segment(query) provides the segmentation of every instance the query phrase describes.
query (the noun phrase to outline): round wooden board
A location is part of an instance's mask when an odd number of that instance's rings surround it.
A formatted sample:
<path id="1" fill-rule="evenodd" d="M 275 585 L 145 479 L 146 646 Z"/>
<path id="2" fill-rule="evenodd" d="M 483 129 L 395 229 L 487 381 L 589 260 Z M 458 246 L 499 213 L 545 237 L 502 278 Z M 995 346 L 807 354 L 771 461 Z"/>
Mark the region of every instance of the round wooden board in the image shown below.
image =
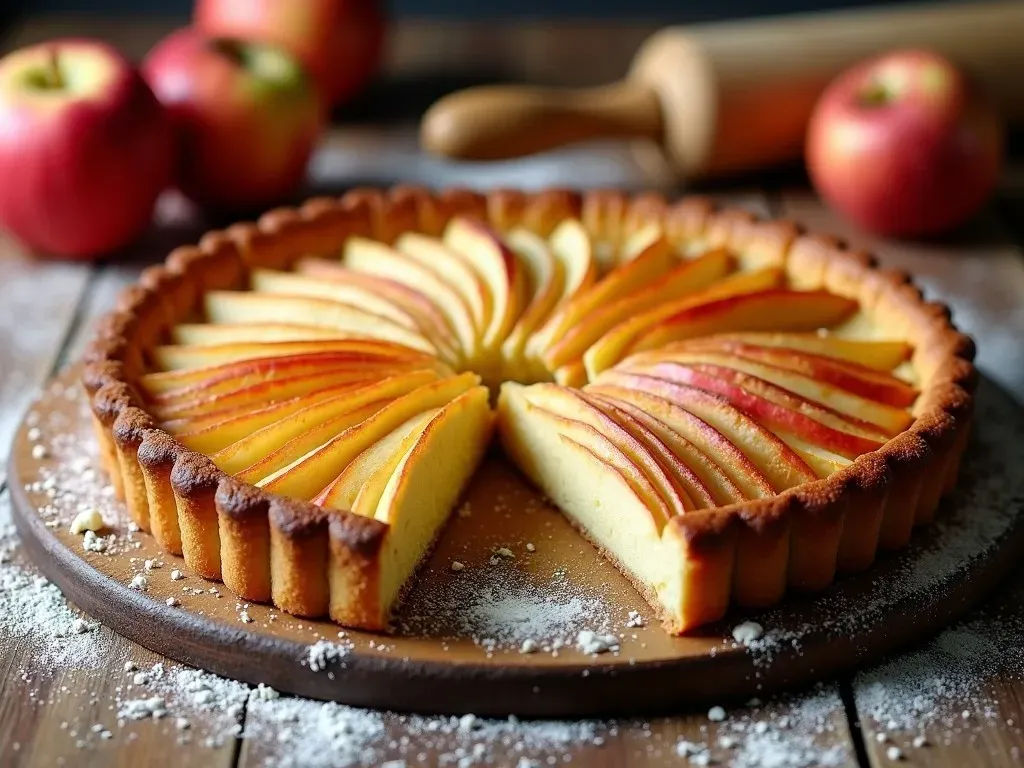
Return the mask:
<path id="1" fill-rule="evenodd" d="M 649 713 L 749 697 L 833 675 L 841 669 L 868 662 L 939 629 L 984 595 L 1024 555 L 1024 475 L 1024 414 L 1008 396 L 986 381 L 980 389 L 975 436 L 958 491 L 943 503 L 937 524 L 918 532 L 908 550 L 884 557 L 865 573 L 844 577 L 823 594 L 789 596 L 782 606 L 753 616 L 734 613 L 725 621 L 683 638 L 670 638 L 650 619 L 651 611 L 624 578 L 531 489 L 499 454 L 488 457 L 401 609 L 392 636 L 346 631 L 328 622 L 295 619 L 263 605 L 240 605 L 227 589 L 191 574 L 182 559 L 162 553 L 148 534 L 130 530 L 126 513 L 98 472 L 85 401 L 69 373 L 51 383 L 18 430 L 9 474 L 17 524 L 27 552 L 74 603 L 123 635 L 165 656 L 229 677 L 305 696 L 357 705 L 431 713 L 539 716 L 578 716 Z M 104 552 L 84 551 L 82 537 L 68 533 L 69 523 L 80 507 L 101 508 L 107 524 Z M 587 656 L 572 647 L 579 630 L 612 632 L 621 638 L 619 652 Z M 309 662 L 311 645 L 320 639 L 340 644 L 348 651 L 322 668 Z M 731 639 L 733 626 L 754 619 L 765 628 L 764 638 L 745 646 Z M 139 572 L 147 576 L 145 592 L 127 586 Z M 644 627 L 627 626 L 631 610 L 648 619 Z M 536 653 L 520 652 L 526 638 L 542 646 Z M 161 565 L 146 572 L 147 558 Z M 506 547 L 514 557 L 494 555 Z M 466 568 L 452 571 L 456 559 Z"/>

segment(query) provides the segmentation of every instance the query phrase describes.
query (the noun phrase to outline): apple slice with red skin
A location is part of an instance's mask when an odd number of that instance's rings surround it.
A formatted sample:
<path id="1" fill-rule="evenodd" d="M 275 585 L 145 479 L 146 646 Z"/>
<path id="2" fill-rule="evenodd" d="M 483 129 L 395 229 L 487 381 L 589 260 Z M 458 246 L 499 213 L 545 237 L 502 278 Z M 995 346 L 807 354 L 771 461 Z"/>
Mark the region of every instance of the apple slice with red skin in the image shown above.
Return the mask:
<path id="1" fill-rule="evenodd" d="M 805 333 L 741 332 L 702 337 L 708 344 L 737 342 L 765 347 L 778 347 L 802 352 L 806 352 L 862 365 L 875 370 L 891 371 L 910 358 L 913 349 L 908 343 L 901 341 L 846 338 L 826 333 Z"/>
<path id="2" fill-rule="evenodd" d="M 759 292 L 782 284 L 785 275 L 781 269 L 771 268 L 752 272 L 732 274 L 701 292 L 648 310 L 621 322 L 609 330 L 587 349 L 583 357 L 589 377 L 592 381 L 601 371 L 611 367 L 625 357 L 635 340 L 648 329 L 670 317 L 692 307 L 726 298 Z"/>
<path id="3" fill-rule="evenodd" d="M 716 349 L 745 359 L 795 371 L 809 377 L 835 386 L 874 401 L 898 407 L 908 407 L 915 401 L 918 393 L 914 387 L 886 372 L 882 372 L 854 363 L 838 360 L 817 354 L 780 348 L 766 347 L 734 341 L 696 339 L 691 342 L 682 342 L 683 348 L 702 349 Z"/>
<path id="4" fill-rule="evenodd" d="M 338 340 L 348 338 L 352 335 L 334 328 L 296 323 L 188 323 L 175 325 L 171 330 L 171 339 L 175 344 L 200 346 L 230 343 L 294 341 L 304 341 L 320 339 Z"/>
<path id="5" fill-rule="evenodd" d="M 630 402 L 588 389 L 585 395 L 628 417 L 654 435 L 695 475 L 711 498 L 710 506 L 723 506 L 742 501 L 747 498 L 743 492 L 725 473 L 722 468 L 687 439 L 666 424 Z M 701 495 L 700 490 L 691 492 L 691 498 L 698 499 Z"/>
<path id="6" fill-rule="evenodd" d="M 396 359 L 412 360 L 417 358 L 427 363 L 435 357 L 397 343 L 380 340 L 356 338 L 347 339 L 283 342 L 253 342 L 195 346 L 185 345 L 164 345 L 156 347 L 151 354 L 156 365 L 166 371 L 173 371 L 179 375 L 163 377 L 176 382 L 196 382 L 204 379 L 209 371 L 187 371 L 187 369 L 207 368 L 256 359 L 299 355 L 336 353 L 349 356 L 351 360 Z"/>
<path id="7" fill-rule="evenodd" d="M 905 430 L 913 421 L 913 417 L 908 411 L 873 401 L 788 369 L 776 367 L 721 353 L 680 350 L 667 348 L 648 354 L 641 354 L 623 361 L 623 370 L 638 370 L 663 362 L 710 364 L 717 365 L 747 374 L 789 391 L 807 400 L 818 403 L 847 417 L 868 423 L 889 437 Z"/>
<path id="8" fill-rule="evenodd" d="M 761 396 L 755 390 L 757 380 L 753 377 L 731 376 L 728 368 L 712 365 L 694 366 L 667 361 L 642 370 L 648 374 L 671 382 L 689 385 L 724 398 L 735 407 L 774 432 L 792 432 L 808 442 L 851 459 L 880 448 L 887 438 L 873 439 L 834 428 L 800 411 Z"/>
<path id="9" fill-rule="evenodd" d="M 526 387 L 522 394 L 529 404 L 561 418 L 586 425 L 609 441 L 639 469 L 658 493 L 670 516 L 694 509 L 695 504 L 684 487 L 676 482 L 671 472 L 664 467 L 660 460 L 668 453 L 662 444 L 662 457 L 651 451 L 648 446 L 623 427 L 618 421 L 585 397 L 582 393 L 558 385 L 541 383 Z M 592 449 L 597 450 L 586 438 L 565 432 L 578 442 Z M 650 500 L 645 498 L 645 502 L 650 504 Z"/>
<path id="10" fill-rule="evenodd" d="M 651 430 L 641 421 L 632 416 L 629 412 L 616 406 L 614 402 L 591 393 L 579 392 L 578 396 L 613 420 L 643 446 L 658 463 L 679 490 L 681 496 L 692 502 L 692 507 L 688 506 L 688 511 L 716 506 L 713 495 L 696 474 Z"/>
<path id="11" fill-rule="evenodd" d="M 734 407 L 725 399 L 688 385 L 678 384 L 649 376 L 613 370 L 602 376 L 602 381 L 619 387 L 639 389 L 664 398 L 687 410 L 718 431 L 747 455 L 769 481 L 777 493 L 818 478 L 804 460 L 771 432 Z"/>
<path id="12" fill-rule="evenodd" d="M 580 359 L 590 345 L 597 341 L 603 334 L 620 323 L 651 308 L 704 290 L 726 275 L 731 265 L 731 256 L 719 250 L 686 262 L 681 262 L 632 293 L 607 303 L 603 302 L 584 315 L 558 339 L 551 344 L 543 356 L 544 363 L 552 370 Z"/>
<path id="13" fill-rule="evenodd" d="M 777 493 L 766 475 L 724 434 L 707 422 L 663 396 L 634 388 L 629 385 L 623 386 L 604 381 L 588 385 L 585 391 L 630 404 L 658 421 L 693 445 L 704 455 L 714 460 L 731 482 L 738 488 L 746 499 L 769 498 Z"/>
<path id="14" fill-rule="evenodd" d="M 491 314 L 483 335 L 483 346 L 489 350 L 496 351 L 514 328 L 525 303 L 527 287 L 524 273 L 515 254 L 491 228 L 479 221 L 455 216 L 448 224 L 443 234 L 443 241 L 446 246 L 463 255 L 479 274 L 490 295 L 491 305 Z"/>

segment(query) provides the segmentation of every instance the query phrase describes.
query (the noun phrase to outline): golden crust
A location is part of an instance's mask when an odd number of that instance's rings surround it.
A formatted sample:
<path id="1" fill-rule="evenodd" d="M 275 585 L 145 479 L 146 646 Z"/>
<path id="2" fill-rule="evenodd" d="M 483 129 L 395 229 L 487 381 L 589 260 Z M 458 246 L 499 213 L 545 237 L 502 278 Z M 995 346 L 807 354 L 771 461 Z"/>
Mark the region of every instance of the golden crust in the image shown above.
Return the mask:
<path id="1" fill-rule="evenodd" d="M 565 217 L 579 217 L 599 242 L 618 243 L 639 228 L 658 221 L 675 246 L 726 247 L 749 266 L 780 266 L 799 289 L 824 289 L 851 298 L 914 345 L 912 364 L 921 385 L 911 428 L 837 473 L 770 498 L 674 517 L 665 530 L 697 567 L 690 581 L 706 590 L 692 614 L 702 622 L 721 617 L 730 601 L 753 607 L 776 603 L 787 588 L 822 589 L 838 572 L 866 569 L 880 550 L 905 546 L 915 525 L 931 521 L 942 495 L 953 488 L 970 429 L 976 376 L 973 341 L 952 327 L 947 307 L 926 301 L 903 272 L 878 268 L 870 255 L 846 249 L 837 239 L 804 233 L 792 222 L 759 220 L 745 211 L 719 210 L 705 198 L 687 198 L 671 204 L 658 195 L 629 196 L 617 191 L 576 192 L 552 189 L 532 194 L 503 189 L 486 195 L 459 188 L 436 193 L 405 185 L 388 191 L 354 190 L 339 198 L 316 198 L 299 207 L 271 210 L 253 224 L 238 224 L 171 253 L 163 267 L 149 268 L 100 325 L 84 356 L 83 384 L 89 394 L 103 463 L 135 521 L 204 577 L 218 579 L 247 600 L 272 601 L 283 610 L 305 616 L 329 615 L 344 624 L 379 629 L 388 619 L 379 603 L 379 553 L 388 527 L 379 521 L 273 496 L 228 477 L 206 457 L 188 449 L 155 425 L 142 409 L 133 383 L 144 370 L 145 351 L 193 312 L 203 291 L 239 286 L 252 267 L 287 268 L 302 256 L 337 253 L 348 236 L 361 235 L 389 242 L 409 228 L 436 235 L 455 214 L 485 218 L 500 231 L 524 226 L 546 236 Z M 726 573 L 719 584 L 711 584 L 714 573 Z"/>

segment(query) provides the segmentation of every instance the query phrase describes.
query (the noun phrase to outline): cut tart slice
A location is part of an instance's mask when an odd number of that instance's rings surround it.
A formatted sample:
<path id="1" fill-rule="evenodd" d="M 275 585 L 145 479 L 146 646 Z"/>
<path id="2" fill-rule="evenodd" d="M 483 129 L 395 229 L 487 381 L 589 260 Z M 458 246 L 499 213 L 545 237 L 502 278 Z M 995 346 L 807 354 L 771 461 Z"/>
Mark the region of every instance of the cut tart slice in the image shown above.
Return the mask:
<path id="1" fill-rule="evenodd" d="M 869 258 L 784 222 L 766 222 L 692 198 L 675 203 L 608 192 L 475 193 L 405 190 L 382 193 L 362 191 L 277 211 L 177 250 L 125 292 L 89 347 L 84 375 L 103 463 L 133 519 L 204 578 L 220 578 L 243 599 L 272 601 L 284 611 L 376 630 L 383 627 L 485 452 L 495 419 L 508 456 L 631 578 L 675 633 L 720 618 L 731 603 L 756 607 L 777 603 L 788 588 L 822 589 L 840 572 L 868 568 L 880 550 L 902 547 L 953 487 L 967 443 L 975 381 L 972 344 L 899 273 L 878 269 Z"/>

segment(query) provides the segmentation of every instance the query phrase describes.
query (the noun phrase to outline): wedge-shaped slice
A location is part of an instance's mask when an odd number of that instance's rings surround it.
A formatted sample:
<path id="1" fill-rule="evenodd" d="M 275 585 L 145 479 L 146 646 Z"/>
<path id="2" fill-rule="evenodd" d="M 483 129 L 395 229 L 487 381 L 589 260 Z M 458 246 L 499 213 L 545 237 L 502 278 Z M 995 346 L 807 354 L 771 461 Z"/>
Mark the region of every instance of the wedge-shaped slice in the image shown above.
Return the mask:
<path id="1" fill-rule="evenodd" d="M 707 345 L 702 338 L 682 343 L 684 347 L 719 350 L 745 359 L 794 371 L 869 399 L 898 407 L 909 407 L 918 396 L 915 388 L 887 372 L 883 372 L 858 364 L 812 353 L 784 348 L 768 347 L 735 341 L 718 341 Z"/>
<path id="2" fill-rule="evenodd" d="M 669 362 L 652 365 L 646 372 L 658 378 L 695 387 L 724 398 L 732 405 L 777 434 L 792 433 L 811 444 L 851 459 L 879 448 L 888 440 L 883 436 L 870 437 L 850 431 L 844 431 L 814 418 L 803 411 L 778 402 L 784 395 L 771 399 L 760 394 L 773 385 L 717 365 L 695 366 Z M 810 404 L 805 410 L 828 418 L 829 413 Z M 834 417 L 827 419 L 833 424 L 841 424 L 841 419 Z"/>
<path id="3" fill-rule="evenodd" d="M 807 352 L 863 365 L 876 370 L 891 371 L 911 357 L 912 347 L 903 341 L 849 339 L 826 333 L 790 333 L 750 332 L 746 333 L 723 334 L 704 338 L 709 344 L 735 342 L 766 347 L 776 347 Z"/>
<path id="4" fill-rule="evenodd" d="M 273 493 L 307 500 L 314 497 L 345 469 L 358 454 L 408 419 L 426 410 L 445 405 L 464 392 L 479 384 L 480 378 L 471 372 L 425 385 L 395 400 L 365 422 L 343 432 L 288 466 L 261 480 L 257 484 Z"/>
<path id="5" fill-rule="evenodd" d="M 665 423 L 630 402 L 604 394 L 600 394 L 595 390 L 588 390 L 586 394 L 620 413 L 626 414 L 659 438 L 680 461 L 686 465 L 698 478 L 703 486 L 711 495 L 713 506 L 723 506 L 742 501 L 748 498 L 715 461 L 700 450 L 695 445 Z M 762 478 L 759 483 L 766 489 L 770 488 L 767 480 Z M 690 494 L 696 499 L 700 495 L 697 490 Z M 666 401 L 665 405 L 670 408 L 676 408 Z"/>
<path id="6" fill-rule="evenodd" d="M 657 306 L 704 290 L 726 275 L 730 268 L 731 258 L 725 251 L 717 250 L 688 262 L 681 263 L 631 294 L 623 296 L 609 303 L 603 303 L 579 319 L 577 323 L 568 329 L 560 339 L 553 341 L 543 355 L 544 364 L 553 370 L 580 359 L 588 347 L 595 342 L 605 333 L 620 323 Z"/>
<path id="7" fill-rule="evenodd" d="M 852 463 L 851 459 L 832 452 L 820 446 L 805 440 L 791 432 L 777 431 L 778 436 L 798 454 L 815 472 L 820 477 L 824 478 Z"/>
<path id="8" fill-rule="evenodd" d="M 529 375 L 523 358 L 527 341 L 532 333 L 538 329 L 556 307 L 564 292 L 566 270 L 544 240 L 528 230 L 516 229 L 507 234 L 508 245 L 515 250 L 528 276 L 531 293 L 525 308 L 512 331 L 502 344 L 502 356 L 505 362 L 505 369 L 510 378 L 525 377 Z"/>
<path id="9" fill-rule="evenodd" d="M 257 479 L 270 474 L 324 443 L 334 435 L 367 418 L 386 403 L 436 379 L 436 377 L 422 372 L 413 372 L 380 379 L 372 384 L 343 392 L 336 396 L 309 405 L 265 427 L 249 432 L 236 441 L 217 451 L 211 458 L 224 472 L 237 473 L 262 462 L 261 466 L 253 472 Z M 351 420 L 371 404 L 375 407 L 356 421 Z"/>
<path id="10" fill-rule="evenodd" d="M 352 511 L 365 516 L 374 517 L 379 498 L 395 469 L 412 446 L 428 423 L 441 410 L 437 408 L 428 410 L 409 419 L 356 457 L 329 486 L 313 500 L 321 506 Z M 358 509 L 355 505 L 358 496 L 363 502 Z"/>
<path id="11" fill-rule="evenodd" d="M 499 433 L 505 451 L 530 480 L 599 548 L 610 556 L 652 600 L 670 628 L 676 632 L 697 620 L 693 611 L 684 612 L 686 575 L 691 565 L 685 549 L 679 546 L 675 536 L 663 536 L 663 526 L 636 491 L 635 468 L 615 463 L 560 431 L 550 418 L 545 418 L 543 410 L 529 405 L 520 386 L 505 384 L 499 399 Z"/>
<path id="12" fill-rule="evenodd" d="M 649 376 L 612 370 L 601 379 L 616 386 L 642 390 L 669 400 L 695 415 L 721 433 L 749 457 L 777 492 L 814 480 L 816 476 L 803 460 L 772 433 L 731 405 L 725 399 L 688 385 L 678 384 Z"/>
<path id="13" fill-rule="evenodd" d="M 560 307 L 539 331 L 536 344 L 537 354 L 551 371 L 569 358 L 564 355 L 557 360 L 551 356 L 551 349 L 557 344 L 573 329 L 585 323 L 589 315 L 605 305 L 634 293 L 663 275 L 678 264 L 678 258 L 667 239 L 658 237 L 631 261 L 608 274 L 592 286 L 580 292 Z"/>
<path id="14" fill-rule="evenodd" d="M 767 269 L 730 275 L 704 291 L 645 311 L 614 326 L 589 347 L 583 357 L 590 379 L 615 364 L 625 356 L 636 339 L 645 331 L 672 316 L 693 307 L 731 297 L 755 293 L 780 285 L 785 276 L 780 269 Z"/>
<path id="15" fill-rule="evenodd" d="M 445 245 L 462 254 L 482 278 L 491 299 L 491 313 L 483 337 L 484 348 L 496 352 L 511 332 L 517 322 L 526 302 L 528 287 L 525 273 L 515 253 L 507 246 L 499 235 L 480 221 L 456 217 L 449 222 L 443 235 Z"/>
<path id="16" fill-rule="evenodd" d="M 715 501 L 712 493 L 695 473 L 658 436 L 641 421 L 609 400 L 587 392 L 578 392 L 577 395 L 593 407 L 598 408 L 645 448 L 669 478 L 678 495 L 692 504 L 686 511 L 715 506 Z"/>
<path id="17" fill-rule="evenodd" d="M 270 358 L 334 354 L 336 359 L 346 358 L 352 361 L 393 360 L 419 360 L 427 363 L 433 356 L 403 345 L 378 340 L 356 339 L 349 338 L 337 340 L 232 343 L 206 346 L 166 345 L 156 347 L 152 354 L 153 361 L 164 372 L 143 377 L 146 390 L 155 391 L 212 380 L 212 367 L 240 363 L 239 367 L 274 366 Z M 205 369 L 196 371 L 188 369 Z"/>
<path id="18" fill-rule="evenodd" d="M 246 406 L 250 409 L 260 408 L 297 397 L 329 389 L 347 388 L 378 379 L 372 369 L 361 374 L 356 378 L 349 371 L 329 372 L 270 380 L 211 396 L 182 399 L 166 404 L 155 404 L 148 409 L 153 416 L 162 421 L 187 419 L 220 413 L 227 413 Z"/>
<path id="19" fill-rule="evenodd" d="M 346 242 L 343 264 L 353 271 L 393 281 L 427 296 L 442 313 L 459 339 L 462 352 L 466 360 L 473 360 L 480 352 L 482 335 L 474 321 L 471 311 L 461 294 L 439 276 L 436 271 L 427 268 L 384 244 L 369 240 L 353 237 Z"/>
<path id="20" fill-rule="evenodd" d="M 214 323 L 302 322 L 336 329 L 354 336 L 385 340 L 428 352 L 436 352 L 434 345 L 420 332 L 413 327 L 413 321 L 408 319 L 400 323 L 390 318 L 372 313 L 355 305 L 317 297 L 238 291 L 212 291 L 205 294 L 204 305 L 207 318 Z"/>
<path id="21" fill-rule="evenodd" d="M 436 238 L 410 232 L 402 235 L 395 241 L 394 248 L 424 267 L 432 270 L 459 292 L 470 309 L 478 331 L 486 328 L 490 325 L 493 312 L 493 302 L 490 290 L 477 270 L 466 256 L 450 247 Z"/>
<path id="22" fill-rule="evenodd" d="M 382 625 L 405 584 L 430 549 L 484 456 L 493 431 L 494 418 L 489 406 L 489 391 L 484 387 L 473 387 L 442 408 L 429 422 L 393 472 L 379 499 L 375 517 L 389 526 L 381 555 L 378 583 Z M 344 601 L 357 599 L 359 591 L 335 579 L 341 574 L 331 571 L 331 616 L 344 615 L 349 608 Z"/>
<path id="23" fill-rule="evenodd" d="M 803 398 L 833 410 L 847 417 L 869 423 L 890 437 L 903 431 L 913 422 L 913 417 L 908 411 L 873 401 L 794 371 L 720 353 L 680 350 L 665 348 L 649 356 L 639 355 L 624 362 L 622 367 L 626 370 L 641 370 L 649 365 L 648 359 L 655 358 L 662 362 L 697 363 L 711 364 L 734 369 L 787 390 Z"/>
<path id="24" fill-rule="evenodd" d="M 717 429 L 694 414 L 662 396 L 632 388 L 602 383 L 597 385 L 588 385 L 588 391 L 631 404 L 650 415 L 694 445 L 699 451 L 716 462 L 723 472 L 742 492 L 746 499 L 767 498 L 777 493 L 768 478 L 742 450 Z"/>
<path id="25" fill-rule="evenodd" d="M 641 472 L 660 497 L 660 502 L 645 499 L 653 506 L 667 506 L 668 517 L 696 508 L 696 504 L 684 488 L 676 480 L 674 476 L 661 462 L 667 452 L 657 453 L 584 395 L 559 385 L 541 383 L 526 387 L 524 395 L 528 403 L 563 418 L 586 425 L 608 441 Z M 595 446 L 588 444 L 585 439 L 567 431 L 576 441 L 596 451 Z"/>
<path id="26" fill-rule="evenodd" d="M 347 338 L 350 334 L 332 328 L 296 323 L 237 323 L 225 324 L 196 323 L 175 325 L 171 330 L 171 338 L 175 344 L 194 345 L 210 345 L 236 342 L 297 341 L 323 339 L 338 339 Z"/>
<path id="27" fill-rule="evenodd" d="M 355 271 L 344 266 L 339 262 L 317 257 L 306 257 L 298 261 L 294 268 L 297 274 L 320 281 L 355 285 L 387 299 L 413 317 L 421 331 L 435 344 L 446 360 L 458 363 L 461 359 L 461 348 L 459 339 L 445 315 L 433 301 L 421 292 L 395 281 Z"/>

